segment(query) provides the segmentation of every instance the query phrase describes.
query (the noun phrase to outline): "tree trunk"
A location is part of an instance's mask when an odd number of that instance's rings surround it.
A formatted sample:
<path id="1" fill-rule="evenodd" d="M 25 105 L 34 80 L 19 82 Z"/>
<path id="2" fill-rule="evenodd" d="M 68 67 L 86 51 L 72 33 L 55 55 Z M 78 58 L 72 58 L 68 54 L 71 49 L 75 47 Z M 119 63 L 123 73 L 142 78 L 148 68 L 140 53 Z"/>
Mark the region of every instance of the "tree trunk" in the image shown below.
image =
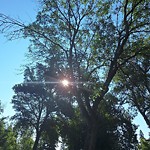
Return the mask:
<path id="1" fill-rule="evenodd" d="M 32 150 L 37 150 L 40 137 L 41 134 L 39 130 L 36 135 L 36 138 L 34 143 L 33 148 Z"/>
<path id="2" fill-rule="evenodd" d="M 97 135 L 98 130 L 98 126 L 97 122 L 94 121 L 90 126 L 88 131 L 85 143 L 84 148 L 84 150 L 96 150 Z"/>

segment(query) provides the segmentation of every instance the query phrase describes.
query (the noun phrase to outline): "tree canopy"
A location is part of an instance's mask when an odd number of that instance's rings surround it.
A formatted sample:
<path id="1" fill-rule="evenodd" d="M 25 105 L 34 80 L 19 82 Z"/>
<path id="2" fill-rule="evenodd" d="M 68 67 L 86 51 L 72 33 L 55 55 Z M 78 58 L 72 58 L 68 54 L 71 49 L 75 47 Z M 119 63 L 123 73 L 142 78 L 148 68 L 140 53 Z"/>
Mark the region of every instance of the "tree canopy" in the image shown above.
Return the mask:
<path id="1" fill-rule="evenodd" d="M 57 0 L 40 0 L 41 7 L 34 22 L 26 25 L 3 14 L 0 14 L 0 26 L 2 32 L 8 34 L 10 39 L 14 39 L 22 37 L 29 38 L 31 43 L 29 47 L 28 56 L 32 62 L 29 67 L 25 68 L 24 82 L 13 87 L 15 94 L 12 101 L 16 114 L 14 118 L 22 126 L 30 127 L 35 129 L 37 137 L 33 149 L 42 148 L 43 144 L 54 150 L 60 136 L 65 147 L 73 150 L 82 149 L 86 150 L 105 149 L 137 149 L 136 127 L 132 122 L 136 114 L 132 110 L 139 111 L 150 128 L 150 101 L 149 97 L 150 91 L 150 70 L 149 63 L 150 53 L 149 32 L 150 18 L 149 14 L 150 10 L 150 4 L 148 0 L 107 0 L 103 1 L 99 0 Z M 69 83 L 65 88 L 61 83 L 63 79 L 67 79 Z M 48 136 L 50 140 L 46 140 Z"/>

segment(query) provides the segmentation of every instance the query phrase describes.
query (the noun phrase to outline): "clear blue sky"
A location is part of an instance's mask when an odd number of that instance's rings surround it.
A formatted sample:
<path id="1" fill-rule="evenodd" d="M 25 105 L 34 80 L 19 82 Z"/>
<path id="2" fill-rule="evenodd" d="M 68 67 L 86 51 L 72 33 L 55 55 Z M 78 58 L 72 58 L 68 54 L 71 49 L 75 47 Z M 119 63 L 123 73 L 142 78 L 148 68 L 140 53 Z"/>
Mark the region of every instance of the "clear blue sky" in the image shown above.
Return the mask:
<path id="1" fill-rule="evenodd" d="M 20 75 L 21 71 L 20 65 L 25 64 L 25 59 L 24 55 L 29 50 L 27 50 L 29 43 L 27 40 L 21 39 L 13 41 L 7 41 L 7 39 L 2 35 L 0 35 L 0 86 L 0 100 L 1 100 L 5 110 L 4 113 L 5 116 L 10 116 L 14 113 L 10 103 L 13 95 L 14 94 L 12 88 L 16 83 L 21 83 L 23 80 L 23 76 L 21 73 Z M 0 0 L 0 13 L 2 13 L 10 16 L 17 19 L 19 18 L 23 21 L 28 22 L 32 22 L 35 18 L 36 13 L 38 9 L 37 0 Z M 134 122 L 140 125 L 140 129 L 143 131 L 145 136 L 148 137 L 148 132 L 150 132 L 150 130 L 148 129 L 146 124 L 141 116 L 137 116 Z"/>
<path id="2" fill-rule="evenodd" d="M 5 110 L 4 113 L 5 116 L 12 115 L 13 111 L 10 104 L 13 93 L 12 87 L 17 83 L 21 83 L 23 80 L 23 75 L 19 74 L 21 73 L 21 65 L 25 64 L 25 58 L 24 56 L 27 51 L 27 50 L 29 43 L 27 40 L 21 39 L 16 40 L 12 41 L 8 41 L 4 36 L 0 34 L 0 83 L 0 100 L 1 100 Z M 38 8 L 37 5 L 36 0 L 0 0 L 0 13 L 2 13 L 11 17 L 18 19 L 20 19 L 25 22 L 32 22 L 35 18 L 36 13 Z"/>

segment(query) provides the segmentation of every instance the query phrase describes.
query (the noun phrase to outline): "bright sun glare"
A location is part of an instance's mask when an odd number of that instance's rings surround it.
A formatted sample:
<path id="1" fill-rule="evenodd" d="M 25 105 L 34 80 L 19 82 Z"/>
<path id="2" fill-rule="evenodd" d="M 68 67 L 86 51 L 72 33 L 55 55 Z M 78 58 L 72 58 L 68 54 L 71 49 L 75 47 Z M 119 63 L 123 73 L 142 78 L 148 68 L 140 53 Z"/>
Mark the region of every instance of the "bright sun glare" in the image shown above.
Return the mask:
<path id="1" fill-rule="evenodd" d="M 65 79 L 63 81 L 62 79 L 62 83 L 64 86 L 68 86 L 69 85 L 69 81 Z"/>

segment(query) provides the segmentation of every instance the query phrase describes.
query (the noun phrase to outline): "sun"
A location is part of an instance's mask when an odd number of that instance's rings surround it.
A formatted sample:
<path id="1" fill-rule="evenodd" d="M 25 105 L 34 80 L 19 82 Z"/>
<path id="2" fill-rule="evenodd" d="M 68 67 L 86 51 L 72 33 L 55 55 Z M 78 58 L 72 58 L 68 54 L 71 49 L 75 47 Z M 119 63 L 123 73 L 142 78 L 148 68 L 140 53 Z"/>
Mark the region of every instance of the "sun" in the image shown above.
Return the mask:
<path id="1" fill-rule="evenodd" d="M 69 81 L 65 79 L 61 81 L 63 85 L 64 86 L 68 86 L 69 85 Z"/>

